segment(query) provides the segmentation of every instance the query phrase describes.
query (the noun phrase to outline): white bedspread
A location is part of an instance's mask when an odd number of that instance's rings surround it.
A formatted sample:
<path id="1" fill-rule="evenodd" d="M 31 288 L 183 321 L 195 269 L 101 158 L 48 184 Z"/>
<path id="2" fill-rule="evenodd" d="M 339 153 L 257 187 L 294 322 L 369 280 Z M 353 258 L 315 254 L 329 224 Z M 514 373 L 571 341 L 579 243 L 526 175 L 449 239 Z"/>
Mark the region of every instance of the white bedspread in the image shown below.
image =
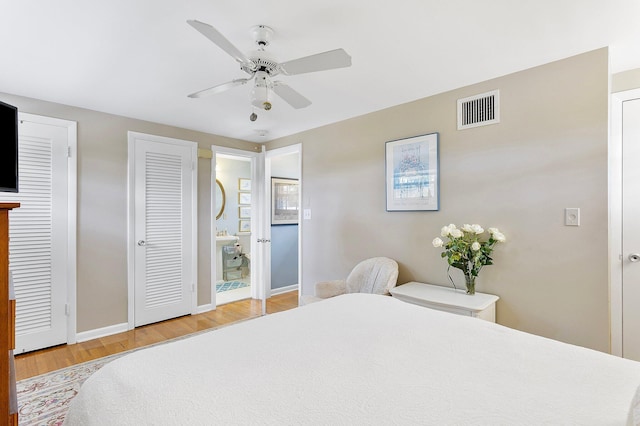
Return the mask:
<path id="1" fill-rule="evenodd" d="M 624 425 L 640 378 L 640 363 L 524 333 L 478 319 L 435 311 L 378 295 L 348 294 L 293 310 L 256 319 L 127 355 L 106 365 L 86 381 L 77 397 L 72 402 L 66 422 L 67 426 L 114 425 L 346 425 L 367 424 L 412 425 Z"/>

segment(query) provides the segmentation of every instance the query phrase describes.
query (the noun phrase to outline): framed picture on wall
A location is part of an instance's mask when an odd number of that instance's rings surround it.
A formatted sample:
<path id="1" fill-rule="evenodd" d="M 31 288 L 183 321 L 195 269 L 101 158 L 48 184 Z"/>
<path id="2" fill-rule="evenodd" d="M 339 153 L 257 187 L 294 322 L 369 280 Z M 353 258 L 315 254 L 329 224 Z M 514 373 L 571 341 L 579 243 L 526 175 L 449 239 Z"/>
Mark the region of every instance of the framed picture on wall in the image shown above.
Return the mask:
<path id="1" fill-rule="evenodd" d="M 251 217 L 251 206 L 240 206 L 238 207 L 239 213 L 239 218 L 242 219 L 250 219 Z"/>
<path id="2" fill-rule="evenodd" d="M 238 204 L 243 205 L 247 205 L 251 204 L 251 193 L 249 192 L 239 192 L 238 195 Z"/>
<path id="3" fill-rule="evenodd" d="M 271 225 L 281 225 L 298 224 L 299 210 L 299 182 L 297 179 L 275 178 L 271 178 L 272 190 L 272 200 Z"/>
<path id="4" fill-rule="evenodd" d="M 249 220 L 239 220 L 239 228 L 238 226 L 239 231 L 237 232 L 242 233 L 249 233 L 251 230 L 251 221 Z"/>
<path id="5" fill-rule="evenodd" d="M 385 154 L 386 196 L 386 211 L 439 211 L 439 173 L 438 132 L 404 139 L 386 142 Z"/>
<path id="6" fill-rule="evenodd" d="M 241 178 L 239 178 L 239 180 L 238 187 L 239 191 L 251 191 L 251 179 Z"/>

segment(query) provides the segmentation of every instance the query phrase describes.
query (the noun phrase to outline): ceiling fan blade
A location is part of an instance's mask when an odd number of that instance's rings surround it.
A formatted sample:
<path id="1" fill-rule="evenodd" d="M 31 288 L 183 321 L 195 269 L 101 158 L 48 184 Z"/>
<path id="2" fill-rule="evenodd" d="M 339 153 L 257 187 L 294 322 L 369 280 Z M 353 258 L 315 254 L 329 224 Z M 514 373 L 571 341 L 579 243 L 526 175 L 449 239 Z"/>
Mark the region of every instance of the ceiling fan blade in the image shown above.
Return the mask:
<path id="1" fill-rule="evenodd" d="M 193 98 L 199 98 L 222 92 L 237 86 L 245 84 L 252 79 L 238 79 L 222 84 L 208 88 L 188 95 L 188 97 Z"/>
<path id="2" fill-rule="evenodd" d="M 229 41 L 217 30 L 213 26 L 196 20 L 187 20 L 187 23 L 213 42 L 224 51 L 233 57 L 237 62 L 250 68 L 253 66 L 252 62 L 237 48 Z"/>
<path id="3" fill-rule="evenodd" d="M 311 105 L 311 101 L 306 98 L 296 91 L 289 86 L 283 83 L 278 81 L 273 83 L 273 91 L 280 97 L 294 108 L 299 109 L 304 108 Z"/>
<path id="4" fill-rule="evenodd" d="M 280 64 L 281 68 L 286 75 L 293 75 L 326 70 L 351 66 L 351 57 L 342 49 L 336 49 L 334 50 L 288 61 Z"/>

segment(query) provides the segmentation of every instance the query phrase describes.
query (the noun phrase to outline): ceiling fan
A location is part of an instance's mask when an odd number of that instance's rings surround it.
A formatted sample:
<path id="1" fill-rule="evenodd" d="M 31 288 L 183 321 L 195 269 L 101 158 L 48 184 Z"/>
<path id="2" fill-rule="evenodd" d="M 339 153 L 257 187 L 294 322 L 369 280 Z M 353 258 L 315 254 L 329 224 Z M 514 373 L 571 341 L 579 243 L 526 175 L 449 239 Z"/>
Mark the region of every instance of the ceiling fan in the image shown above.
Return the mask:
<path id="1" fill-rule="evenodd" d="M 237 79 L 187 95 L 191 98 L 198 98 L 222 92 L 237 86 L 243 85 L 254 79 L 254 86 L 251 93 L 251 102 L 253 106 L 265 110 L 271 110 L 271 93 L 273 92 L 294 108 L 299 109 L 310 105 L 311 101 L 284 83 L 272 79 L 278 75 L 294 75 L 346 67 L 351 66 L 351 57 L 342 49 L 337 49 L 288 61 L 280 63 L 272 55 L 265 51 L 273 34 L 273 29 L 264 25 L 258 25 L 251 28 L 251 33 L 259 49 L 245 55 L 211 25 L 195 20 L 189 20 L 186 22 L 235 59 L 240 65 L 241 70 L 247 73 L 250 77 Z M 257 117 L 254 111 L 249 118 L 254 122 Z"/>

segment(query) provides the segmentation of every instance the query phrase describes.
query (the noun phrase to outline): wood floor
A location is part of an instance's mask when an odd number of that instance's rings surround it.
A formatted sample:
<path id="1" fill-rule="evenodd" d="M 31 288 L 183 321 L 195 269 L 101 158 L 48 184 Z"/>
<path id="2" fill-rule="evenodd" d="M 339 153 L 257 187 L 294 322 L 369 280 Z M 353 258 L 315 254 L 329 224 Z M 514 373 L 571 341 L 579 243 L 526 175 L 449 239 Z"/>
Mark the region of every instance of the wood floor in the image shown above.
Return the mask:
<path id="1" fill-rule="evenodd" d="M 63 345 L 19 355 L 15 357 L 16 379 L 20 380 L 102 357 L 164 341 L 170 339 L 203 330 L 214 328 L 241 320 L 257 317 L 261 315 L 261 304 L 259 300 L 248 299 L 219 306 L 216 310 L 201 314 L 182 317 L 140 327 L 130 331 L 88 341 L 71 345 Z M 298 307 L 298 292 L 294 291 L 273 296 L 267 300 L 267 314 L 274 313 Z"/>

